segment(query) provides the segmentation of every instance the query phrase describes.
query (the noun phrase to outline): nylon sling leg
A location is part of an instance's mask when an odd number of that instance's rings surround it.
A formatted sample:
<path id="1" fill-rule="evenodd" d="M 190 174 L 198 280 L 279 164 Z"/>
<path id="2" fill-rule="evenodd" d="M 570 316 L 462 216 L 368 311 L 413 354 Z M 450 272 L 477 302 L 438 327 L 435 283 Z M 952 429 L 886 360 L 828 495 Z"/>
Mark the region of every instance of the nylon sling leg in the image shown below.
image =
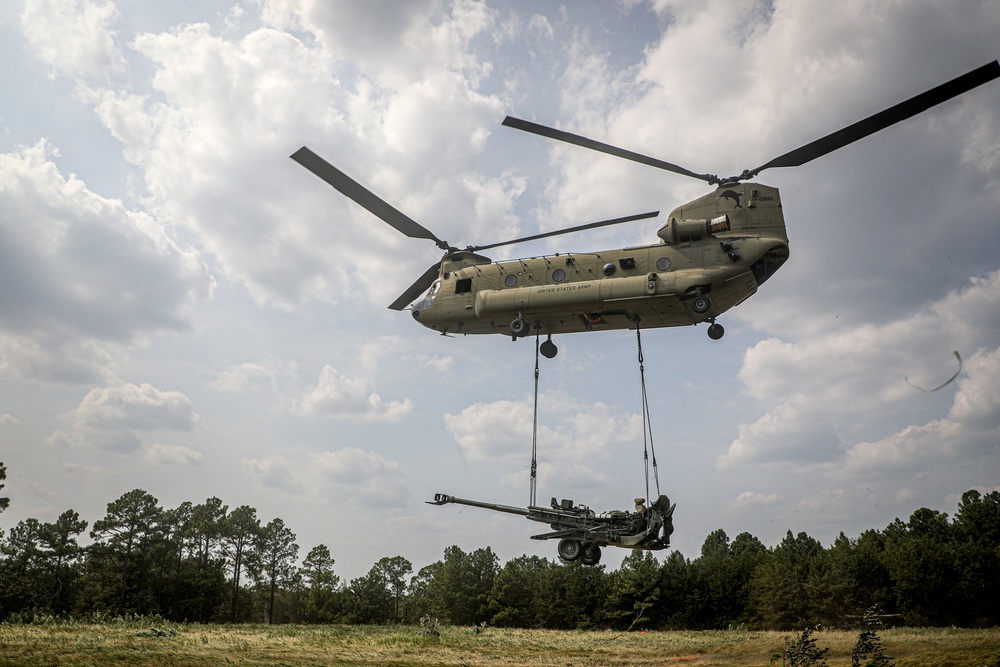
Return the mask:
<path id="1" fill-rule="evenodd" d="M 644 465 L 647 500 L 652 503 L 649 493 L 649 474 L 650 452 L 652 455 L 652 468 L 658 497 L 660 493 L 657 466 L 653 441 L 650 414 L 644 372 L 644 362 L 641 344 L 641 335 L 638 318 L 636 318 L 636 325 L 638 360 L 640 373 L 643 417 Z"/>
<path id="2" fill-rule="evenodd" d="M 533 417 L 532 448 L 530 468 L 530 491 L 529 506 L 536 506 L 537 451 L 537 432 L 538 410 L 539 365 L 540 333 L 536 332 L 535 360 L 534 375 L 534 402 Z"/>

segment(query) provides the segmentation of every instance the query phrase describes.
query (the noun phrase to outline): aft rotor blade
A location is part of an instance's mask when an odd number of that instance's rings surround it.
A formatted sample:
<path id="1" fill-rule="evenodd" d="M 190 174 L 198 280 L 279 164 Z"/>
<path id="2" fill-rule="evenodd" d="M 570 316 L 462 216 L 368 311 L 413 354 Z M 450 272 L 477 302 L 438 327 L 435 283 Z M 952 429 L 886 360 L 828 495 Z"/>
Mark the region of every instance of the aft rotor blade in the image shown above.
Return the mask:
<path id="1" fill-rule="evenodd" d="M 399 211 L 309 149 L 304 146 L 290 156 L 290 157 L 342 193 L 405 235 L 412 238 L 422 238 L 434 241 L 441 248 L 447 250 L 449 246 L 446 242 L 439 239 L 431 232 Z"/>
<path id="2" fill-rule="evenodd" d="M 699 174 L 672 163 L 590 139 L 585 137 L 513 117 L 507 116 L 502 123 L 506 126 L 587 148 L 664 170 L 698 179 L 713 184 L 720 182 L 718 176 L 711 174 Z"/>
<path id="3" fill-rule="evenodd" d="M 430 287 L 439 274 L 440 262 L 436 262 L 402 294 L 389 306 L 390 309 L 397 310 L 403 310 Z"/>
<path id="4" fill-rule="evenodd" d="M 765 169 L 779 167 L 799 166 L 852 143 L 890 126 L 912 117 L 983 84 L 1000 77 L 1000 64 L 996 60 L 952 80 L 840 130 L 778 157 L 746 174 L 741 178 L 751 178 Z"/>
<path id="5" fill-rule="evenodd" d="M 578 226 L 501 242 L 486 245 L 474 246 L 470 246 L 468 250 L 474 252 L 480 250 L 488 249 L 508 245 L 582 231 L 595 228 L 619 224 L 632 221 L 646 219 L 655 217 L 659 215 L 659 211 L 650 212 L 586 224 Z"/>

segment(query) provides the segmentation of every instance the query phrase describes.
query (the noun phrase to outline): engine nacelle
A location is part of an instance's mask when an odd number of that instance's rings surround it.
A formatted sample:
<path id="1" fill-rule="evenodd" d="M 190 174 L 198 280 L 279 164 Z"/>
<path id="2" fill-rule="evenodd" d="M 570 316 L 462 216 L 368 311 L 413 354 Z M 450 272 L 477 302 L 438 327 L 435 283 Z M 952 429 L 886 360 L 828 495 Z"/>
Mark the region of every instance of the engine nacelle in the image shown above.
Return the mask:
<path id="1" fill-rule="evenodd" d="M 714 218 L 700 219 L 672 219 L 658 231 L 658 235 L 668 243 L 673 244 L 679 244 L 697 242 L 706 237 L 730 231 L 731 227 L 729 216 L 725 214 Z"/>

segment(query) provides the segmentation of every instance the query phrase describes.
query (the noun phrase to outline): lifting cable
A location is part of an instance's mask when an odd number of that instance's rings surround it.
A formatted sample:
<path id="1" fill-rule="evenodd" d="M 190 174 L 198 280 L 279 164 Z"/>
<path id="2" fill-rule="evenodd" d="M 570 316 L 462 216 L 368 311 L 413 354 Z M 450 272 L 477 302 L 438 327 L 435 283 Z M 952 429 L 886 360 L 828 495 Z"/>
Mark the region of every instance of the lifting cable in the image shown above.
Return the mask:
<path id="1" fill-rule="evenodd" d="M 530 469 L 530 490 L 529 507 L 536 506 L 537 451 L 537 432 L 538 410 L 539 363 L 540 332 L 536 332 L 535 366 L 534 369 L 534 400 L 533 421 L 532 444 L 532 451 Z"/>
<path id="2" fill-rule="evenodd" d="M 660 495 L 660 489 L 654 443 L 653 443 L 651 419 L 645 380 L 644 361 L 641 344 L 641 333 L 638 320 L 636 318 L 637 351 L 640 375 L 643 421 L 643 451 L 645 479 L 646 497 L 650 500 L 649 489 L 649 473 L 651 461 L 657 497 Z M 534 379 L 534 395 L 531 460 L 530 467 L 529 500 L 529 506 L 536 506 L 537 458 L 538 404 L 540 340 L 540 333 L 536 332 Z"/>
<path id="3" fill-rule="evenodd" d="M 644 362 L 641 344 L 641 335 L 638 317 L 636 319 L 637 346 L 641 385 L 643 420 L 644 463 L 645 471 L 646 496 L 648 501 L 652 503 L 649 493 L 649 475 L 650 453 L 652 453 L 652 466 L 657 496 L 661 495 L 660 491 L 655 453 L 655 449 L 653 445 L 652 430 L 644 372 Z"/>

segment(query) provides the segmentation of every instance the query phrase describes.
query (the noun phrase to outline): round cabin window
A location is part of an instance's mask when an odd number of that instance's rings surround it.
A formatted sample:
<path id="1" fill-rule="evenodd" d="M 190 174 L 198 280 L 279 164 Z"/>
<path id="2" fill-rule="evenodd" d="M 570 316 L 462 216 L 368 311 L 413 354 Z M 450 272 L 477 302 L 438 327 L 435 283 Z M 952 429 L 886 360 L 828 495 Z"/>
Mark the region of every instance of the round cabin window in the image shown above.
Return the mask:
<path id="1" fill-rule="evenodd" d="M 553 281 L 557 283 L 561 282 L 565 280 L 566 274 L 565 270 L 558 268 L 553 272 L 552 277 Z"/>
<path id="2" fill-rule="evenodd" d="M 516 274 L 508 274 L 505 278 L 504 282 L 507 287 L 511 287 L 515 286 L 517 282 L 517 278 Z"/>
<path id="3" fill-rule="evenodd" d="M 656 265 L 657 269 L 661 271 L 666 271 L 670 268 L 671 264 L 670 258 L 662 257 L 657 260 Z"/>

